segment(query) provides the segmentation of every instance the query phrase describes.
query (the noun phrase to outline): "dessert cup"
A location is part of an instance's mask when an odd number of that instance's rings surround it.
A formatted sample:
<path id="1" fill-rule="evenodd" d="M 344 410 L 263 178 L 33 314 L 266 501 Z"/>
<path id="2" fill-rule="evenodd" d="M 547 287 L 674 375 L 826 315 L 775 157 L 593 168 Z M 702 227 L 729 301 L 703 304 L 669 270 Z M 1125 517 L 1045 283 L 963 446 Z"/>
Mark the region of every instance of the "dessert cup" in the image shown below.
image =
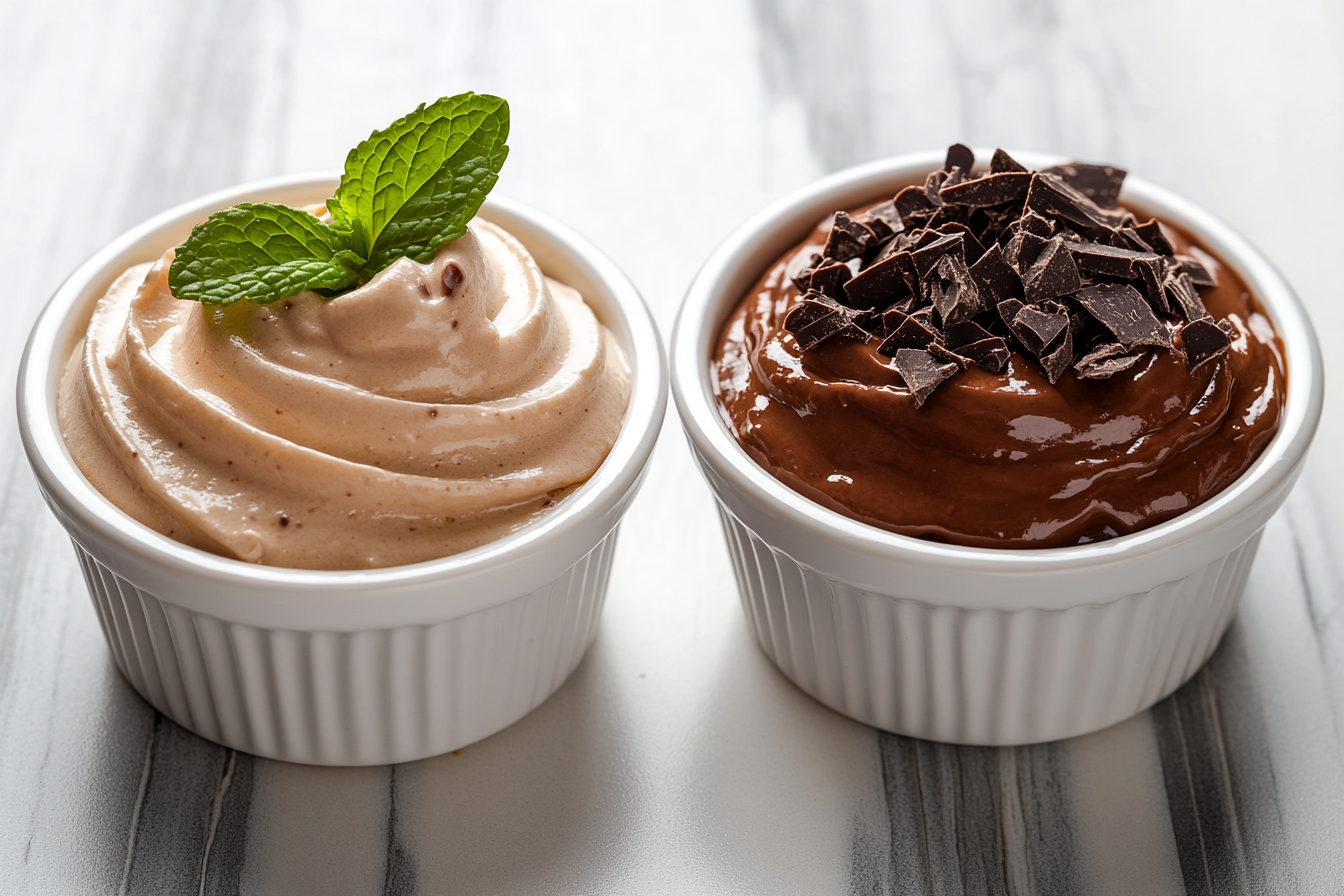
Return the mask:
<path id="1" fill-rule="evenodd" d="M 674 329 L 671 352 L 672 391 L 693 452 L 716 497 L 746 614 L 762 650 L 801 689 L 841 713 L 887 731 L 938 741 L 994 746 L 1043 742 L 1099 730 L 1144 710 L 1180 686 L 1208 659 L 1232 619 L 1264 527 L 1298 477 L 1322 408 L 1321 354 L 1306 312 L 1283 277 L 1248 243 L 1204 210 L 1139 178 L 1126 178 L 1121 200 L 1136 211 L 1182 226 L 1241 275 L 1274 323 L 1287 351 L 1287 398 L 1279 431 L 1246 473 L 1214 498 L 1158 526 L 1106 542 L 1055 549 L 1017 550 L 953 546 L 894 534 L 821 507 L 786 486 L 753 461 L 724 426 L 712 390 L 712 360 L 723 322 L 761 273 L 829 213 L 888 197 L 943 165 L 942 152 L 892 158 L 838 172 L 775 203 L 745 223 L 712 254 L 688 289 Z M 1023 164 L 1040 169 L 1062 160 L 1014 154 Z"/>
<path id="2" fill-rule="evenodd" d="M 184 727 L 221 744 L 270 758 L 323 765 L 365 765 L 409 761 L 456 749 L 506 728 L 548 698 L 575 669 L 597 632 L 620 520 L 643 480 L 666 405 L 665 361 L 655 325 L 633 284 L 600 252 L 568 228 L 515 202 L 489 199 L 479 214 L 509 230 L 529 249 L 544 272 L 578 289 L 624 350 L 632 369 L 632 392 L 620 435 L 597 472 L 546 515 L 495 542 L 455 555 L 416 564 L 358 571 L 315 571 L 252 565 L 187 547 L 136 522 L 92 487 L 72 460 L 57 425 L 56 394 L 64 361 L 84 330 L 93 306 L 117 275 L 133 264 L 155 260 L 212 212 L 246 200 L 308 205 L 333 195 L 336 175 L 306 175 L 251 183 L 183 204 L 123 234 L 84 263 L 60 287 L 38 319 L 27 345 L 19 374 L 18 409 L 22 440 L 43 496 L 71 537 L 112 655 L 123 675 L 148 702 Z"/>

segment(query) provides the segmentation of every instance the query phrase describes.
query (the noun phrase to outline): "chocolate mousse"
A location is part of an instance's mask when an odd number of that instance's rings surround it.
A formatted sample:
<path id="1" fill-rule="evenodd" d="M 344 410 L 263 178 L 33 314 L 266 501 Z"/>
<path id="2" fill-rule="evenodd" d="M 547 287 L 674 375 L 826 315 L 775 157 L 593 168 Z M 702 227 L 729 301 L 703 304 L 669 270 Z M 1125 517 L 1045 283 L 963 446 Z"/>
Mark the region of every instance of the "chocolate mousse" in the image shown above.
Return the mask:
<path id="1" fill-rule="evenodd" d="M 969 546 L 1016 548 L 1064 547 L 1117 537 L 1163 522 L 1213 497 L 1244 473 L 1278 429 L 1287 382 L 1282 342 L 1242 279 L 1185 231 L 1119 205 L 1125 172 L 1112 166 L 1071 163 L 1032 173 L 1000 149 L 980 172 L 969 147 L 951 147 L 943 167 L 889 199 L 831 215 L 767 270 L 727 319 L 715 358 L 716 394 L 726 421 L 742 447 L 772 475 L 823 506 L 896 533 Z"/>

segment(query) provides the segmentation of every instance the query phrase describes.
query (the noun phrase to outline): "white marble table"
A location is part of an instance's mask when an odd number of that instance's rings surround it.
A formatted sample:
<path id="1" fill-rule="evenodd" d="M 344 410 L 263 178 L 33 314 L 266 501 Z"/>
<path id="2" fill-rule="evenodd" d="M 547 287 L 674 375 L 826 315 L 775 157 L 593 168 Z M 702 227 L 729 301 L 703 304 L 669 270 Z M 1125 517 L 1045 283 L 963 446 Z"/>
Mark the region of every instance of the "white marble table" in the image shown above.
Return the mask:
<path id="1" fill-rule="evenodd" d="M 12 390 L 22 342 L 37 311 L 69 269 L 124 228 L 180 200 L 253 177 L 339 165 L 347 146 L 422 101 L 471 88 L 507 96 L 513 108 L 512 152 L 498 190 L 563 219 L 606 249 L 640 286 L 666 333 L 684 288 L 708 251 L 753 210 L 819 175 L 858 161 L 965 140 L 1115 162 L 1203 203 L 1257 243 L 1301 291 L 1327 344 L 1328 379 L 1344 377 L 1339 265 L 1344 196 L 1344 8 L 1332 0 L 1251 2 L 995 0 L 813 3 L 736 0 L 400 2 L 219 0 L 41 4 L 4 0 L 0 8 L 0 261 L 6 280 L 0 376 L 0 894 L 473 893 L 1333 893 L 1344 889 L 1344 477 L 1344 394 L 1332 387 L 1310 469 L 1265 536 L 1238 619 L 1207 669 L 1152 712 L 1089 737 L 1024 749 L 953 748 L 879 733 L 827 711 L 787 683 L 760 654 L 747 631 L 711 501 L 670 418 L 646 486 L 624 527 L 602 629 L 590 656 L 556 696 L 520 724 L 456 754 L 392 768 L 324 769 L 285 765 L 231 752 L 185 732 L 144 704 L 114 670 L 66 538 L 41 501 L 17 441 Z"/>

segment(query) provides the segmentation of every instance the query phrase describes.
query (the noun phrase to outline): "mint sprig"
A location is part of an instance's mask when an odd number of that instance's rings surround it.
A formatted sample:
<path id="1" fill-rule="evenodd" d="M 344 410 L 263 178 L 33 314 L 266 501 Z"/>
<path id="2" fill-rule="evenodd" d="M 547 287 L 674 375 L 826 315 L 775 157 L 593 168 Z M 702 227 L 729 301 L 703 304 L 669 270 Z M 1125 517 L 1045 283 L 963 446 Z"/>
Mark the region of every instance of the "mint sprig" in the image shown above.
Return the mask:
<path id="1" fill-rule="evenodd" d="M 326 207 L 333 220 L 329 226 L 306 212 L 271 203 L 244 203 L 209 216 L 177 250 L 169 272 L 169 285 L 176 298 L 226 305 L 243 298 L 263 305 L 305 290 L 317 290 L 329 298 L 362 284 L 400 257 L 427 263 L 442 243 L 461 237 L 495 182 L 508 153 L 509 110 L 506 102 L 497 97 L 467 93 L 423 105 L 382 131 L 377 131 L 349 152 L 340 184 Z"/>

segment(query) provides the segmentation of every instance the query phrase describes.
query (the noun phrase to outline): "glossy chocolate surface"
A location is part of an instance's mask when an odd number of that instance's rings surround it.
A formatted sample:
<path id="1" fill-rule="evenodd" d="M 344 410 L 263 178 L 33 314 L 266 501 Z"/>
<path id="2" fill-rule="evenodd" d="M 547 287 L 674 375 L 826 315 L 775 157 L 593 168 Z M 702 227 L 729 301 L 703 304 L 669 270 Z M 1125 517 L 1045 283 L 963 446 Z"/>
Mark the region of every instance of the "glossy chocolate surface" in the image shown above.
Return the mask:
<path id="1" fill-rule="evenodd" d="M 827 508 L 893 532 L 967 546 L 1014 548 L 1047 548 L 1089 543 L 1128 534 L 1169 519 L 1215 496 L 1245 472 L 1278 429 L 1287 382 L 1283 348 L 1266 315 L 1233 270 L 1219 262 L 1216 287 L 1198 288 L 1208 312 L 1234 326 L 1232 350 L 1189 373 L 1178 352 L 1150 350 L 1134 366 L 1105 380 L 1085 380 L 1070 371 L 1052 386 L 1034 358 L 1015 351 L 1002 375 L 971 368 L 939 387 L 919 409 L 888 358 L 877 353 L 878 340 L 835 338 L 805 352 L 782 326 L 784 314 L 800 297 L 790 279 L 825 245 L 830 221 L 825 221 L 768 269 L 725 322 L 713 364 L 716 395 L 724 422 L 750 456 L 780 481 Z M 1171 227 L 1177 252 L 1188 252 L 1192 238 Z"/>

